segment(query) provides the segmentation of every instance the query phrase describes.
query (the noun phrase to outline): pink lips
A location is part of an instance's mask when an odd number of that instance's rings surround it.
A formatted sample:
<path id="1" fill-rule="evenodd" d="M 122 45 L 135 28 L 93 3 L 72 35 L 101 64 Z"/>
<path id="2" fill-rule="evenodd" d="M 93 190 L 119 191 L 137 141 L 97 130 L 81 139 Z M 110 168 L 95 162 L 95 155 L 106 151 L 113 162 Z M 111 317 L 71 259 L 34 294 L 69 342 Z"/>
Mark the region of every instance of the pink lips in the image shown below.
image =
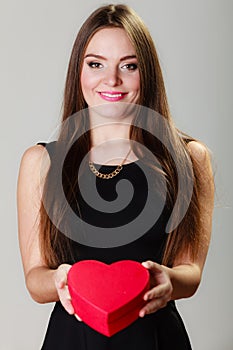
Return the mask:
<path id="1" fill-rule="evenodd" d="M 102 92 L 98 92 L 100 97 L 105 100 L 108 101 L 112 102 L 116 102 L 122 100 L 127 94 L 128 93 L 117 91 L 104 91 Z"/>

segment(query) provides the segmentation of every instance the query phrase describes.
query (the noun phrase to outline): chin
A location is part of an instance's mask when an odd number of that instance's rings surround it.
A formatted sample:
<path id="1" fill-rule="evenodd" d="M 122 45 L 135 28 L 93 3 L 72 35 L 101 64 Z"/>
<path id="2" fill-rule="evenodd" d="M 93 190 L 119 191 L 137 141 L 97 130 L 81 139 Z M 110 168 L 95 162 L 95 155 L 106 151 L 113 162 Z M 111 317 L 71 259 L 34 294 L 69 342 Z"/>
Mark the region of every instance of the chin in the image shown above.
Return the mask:
<path id="1" fill-rule="evenodd" d="M 125 120 L 123 119 L 128 118 L 131 116 L 136 105 L 134 103 L 126 102 L 109 102 L 111 103 L 106 103 L 89 107 L 90 109 L 90 113 L 94 113 L 95 115 L 108 120 L 114 121 L 121 120 Z"/>

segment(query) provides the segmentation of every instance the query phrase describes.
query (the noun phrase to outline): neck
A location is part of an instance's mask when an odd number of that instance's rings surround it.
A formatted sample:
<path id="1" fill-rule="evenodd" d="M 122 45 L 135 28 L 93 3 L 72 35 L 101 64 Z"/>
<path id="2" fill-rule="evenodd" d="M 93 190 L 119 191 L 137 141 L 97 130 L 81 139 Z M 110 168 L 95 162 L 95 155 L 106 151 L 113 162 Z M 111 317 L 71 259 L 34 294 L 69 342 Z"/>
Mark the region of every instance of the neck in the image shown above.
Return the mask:
<path id="1" fill-rule="evenodd" d="M 127 123 L 117 122 L 113 122 L 109 123 L 110 122 L 103 124 L 96 124 L 90 123 L 91 133 L 91 143 L 92 147 L 95 147 L 105 143 L 106 145 L 110 145 L 112 141 L 116 142 L 118 140 L 120 143 L 122 139 L 125 140 L 129 140 L 129 135 L 130 125 L 132 124 Z"/>
<path id="2" fill-rule="evenodd" d="M 97 146 L 102 143 L 110 141 L 113 139 L 129 139 L 129 132 L 131 124 L 133 119 L 134 111 L 134 105 L 122 103 L 117 103 L 105 104 L 96 106 L 89 108 L 89 116 L 91 135 L 91 142 L 92 146 Z"/>
<path id="3" fill-rule="evenodd" d="M 94 162 L 104 164 L 120 164 L 123 159 L 124 159 L 131 148 L 130 143 L 129 132 L 133 117 L 132 118 L 132 113 L 129 113 L 129 109 L 127 110 L 128 106 L 124 106 L 123 104 L 118 104 L 116 105 L 103 105 L 92 108 L 89 110 L 89 114 L 91 137 L 91 142 L 90 159 Z M 133 156 L 131 151 L 131 157 Z"/>

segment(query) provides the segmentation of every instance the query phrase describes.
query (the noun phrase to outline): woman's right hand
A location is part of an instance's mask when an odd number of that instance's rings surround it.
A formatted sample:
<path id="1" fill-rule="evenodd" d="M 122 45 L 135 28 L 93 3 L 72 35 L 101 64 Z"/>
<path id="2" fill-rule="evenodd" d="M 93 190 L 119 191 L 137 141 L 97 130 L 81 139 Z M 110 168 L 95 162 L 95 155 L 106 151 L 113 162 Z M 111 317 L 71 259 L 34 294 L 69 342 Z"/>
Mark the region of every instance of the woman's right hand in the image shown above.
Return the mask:
<path id="1" fill-rule="evenodd" d="M 71 267 L 71 265 L 67 264 L 61 264 L 57 269 L 55 272 L 54 278 L 55 284 L 60 301 L 64 308 L 70 315 L 74 314 L 77 320 L 82 321 L 80 317 L 76 314 L 75 314 L 73 306 L 71 301 L 71 297 L 68 289 L 67 280 L 67 274 Z"/>

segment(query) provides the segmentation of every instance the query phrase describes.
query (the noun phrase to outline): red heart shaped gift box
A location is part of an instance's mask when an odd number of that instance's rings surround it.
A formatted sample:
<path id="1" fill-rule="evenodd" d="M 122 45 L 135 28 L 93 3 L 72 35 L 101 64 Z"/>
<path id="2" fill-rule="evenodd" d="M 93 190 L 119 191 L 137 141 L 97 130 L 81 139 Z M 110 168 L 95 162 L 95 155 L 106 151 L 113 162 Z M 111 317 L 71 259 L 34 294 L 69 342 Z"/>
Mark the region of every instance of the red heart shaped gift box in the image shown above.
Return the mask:
<path id="1" fill-rule="evenodd" d="M 123 260 L 108 265 L 96 260 L 84 260 L 74 264 L 68 272 L 68 286 L 75 312 L 87 325 L 102 334 L 109 337 L 133 323 L 139 316 L 139 311 L 146 303 L 143 299 L 143 295 L 149 288 L 149 271 L 138 262 L 130 260 Z"/>

